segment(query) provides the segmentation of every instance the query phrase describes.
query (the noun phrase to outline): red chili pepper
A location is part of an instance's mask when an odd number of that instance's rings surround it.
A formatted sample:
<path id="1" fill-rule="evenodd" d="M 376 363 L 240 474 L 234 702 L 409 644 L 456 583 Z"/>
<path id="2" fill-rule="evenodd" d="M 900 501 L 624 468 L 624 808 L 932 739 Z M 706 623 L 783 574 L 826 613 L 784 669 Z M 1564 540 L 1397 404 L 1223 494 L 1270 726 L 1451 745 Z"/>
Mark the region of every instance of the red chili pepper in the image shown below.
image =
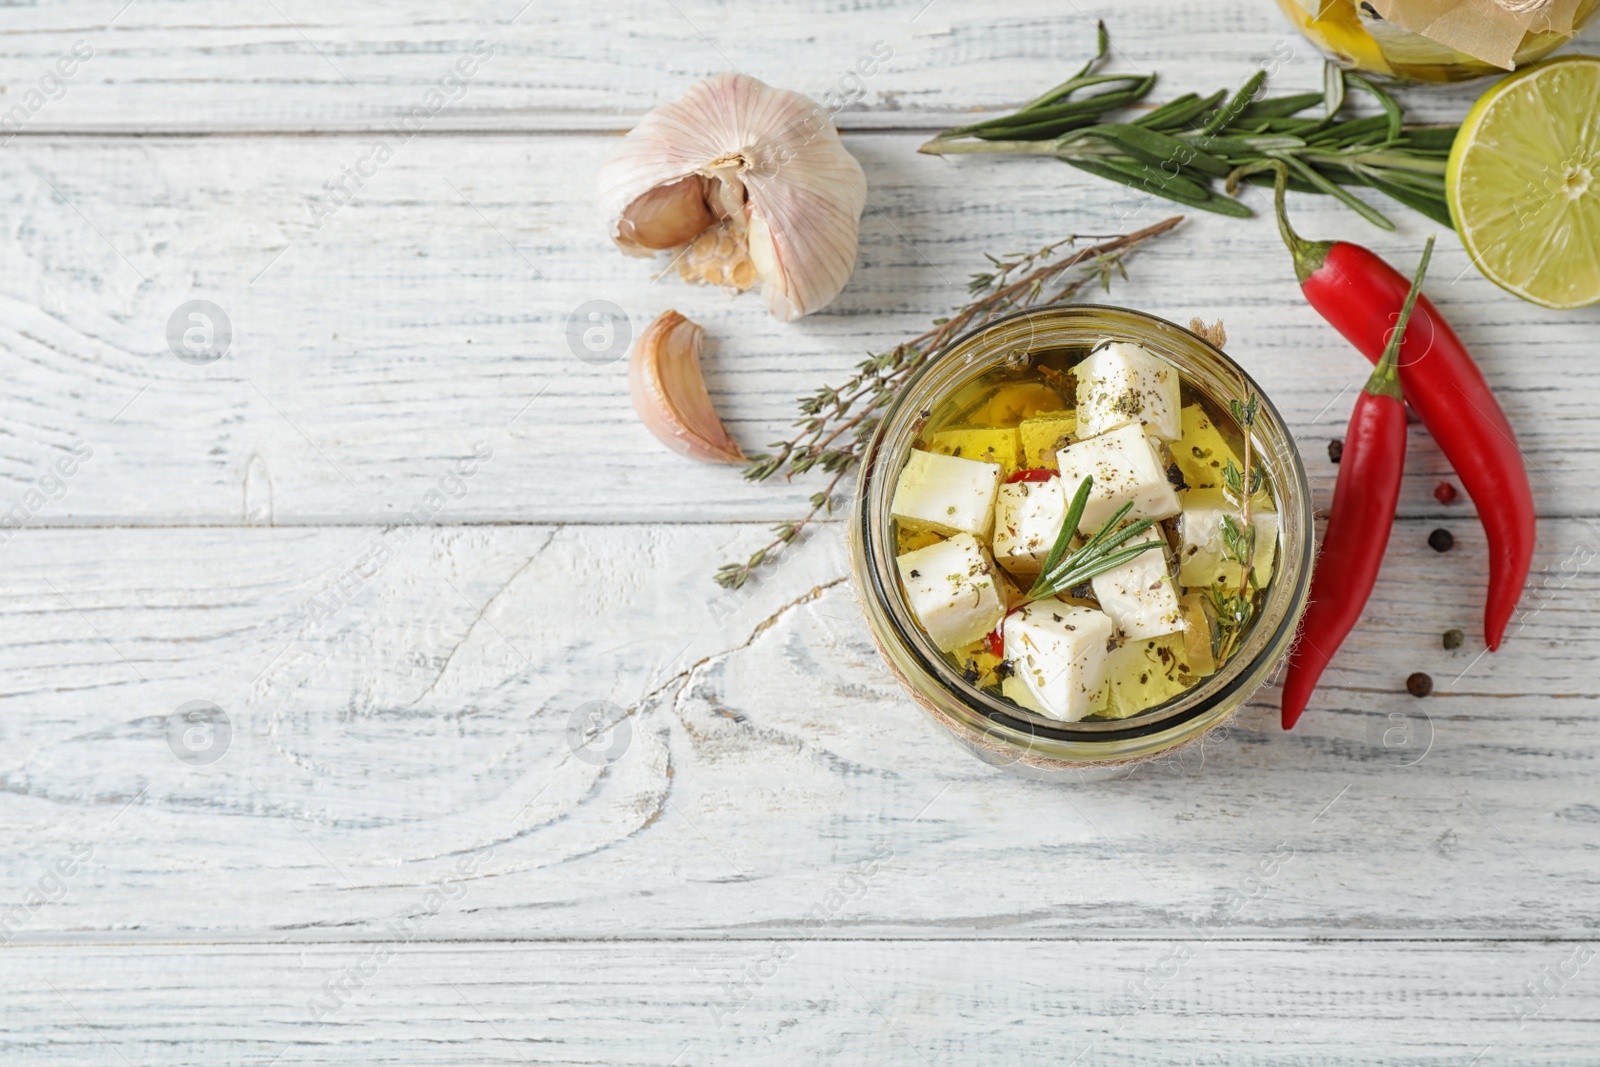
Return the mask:
<path id="1" fill-rule="evenodd" d="M 1420 299 L 1399 360 L 1399 374 L 1406 400 L 1430 432 L 1476 506 L 1485 531 L 1489 558 L 1489 586 L 1485 609 L 1485 640 L 1491 651 L 1499 647 L 1527 580 L 1535 542 L 1535 512 L 1527 471 L 1510 424 L 1471 355 L 1448 324 L 1425 296 Z M 1378 361 L 1410 283 L 1372 251 L 1346 242 L 1307 242 L 1292 231 L 1283 210 L 1283 179 L 1280 175 L 1278 194 L 1279 225 L 1293 255 L 1304 294 L 1313 307 L 1371 361 Z"/>
<path id="2" fill-rule="evenodd" d="M 1058 477 L 1058 471 L 1047 468 L 1019 469 L 1004 480 L 1006 484 L 1022 482 L 1044 482 L 1053 477 Z"/>
<path id="3" fill-rule="evenodd" d="M 1355 404 L 1344 441 L 1343 455 L 1322 546 L 1313 572 L 1309 600 L 1289 662 L 1281 700 L 1282 728 L 1291 730 L 1302 713 L 1325 667 L 1360 617 L 1374 587 L 1395 518 L 1406 452 L 1405 400 L 1397 365 L 1398 355 L 1434 245 L 1430 237 L 1387 348 Z"/>
<path id="4" fill-rule="evenodd" d="M 1003 639 L 998 629 L 989 632 L 985 638 L 989 652 L 997 658 L 1004 659 L 1004 648 Z"/>

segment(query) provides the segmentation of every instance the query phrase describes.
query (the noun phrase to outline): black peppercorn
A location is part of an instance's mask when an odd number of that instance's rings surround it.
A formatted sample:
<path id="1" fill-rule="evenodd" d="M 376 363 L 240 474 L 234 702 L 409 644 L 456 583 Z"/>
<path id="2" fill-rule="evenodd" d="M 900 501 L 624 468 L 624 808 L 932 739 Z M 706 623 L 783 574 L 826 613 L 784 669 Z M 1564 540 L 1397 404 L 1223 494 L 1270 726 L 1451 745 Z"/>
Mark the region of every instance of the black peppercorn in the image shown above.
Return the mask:
<path id="1" fill-rule="evenodd" d="M 1166 472 L 1167 479 L 1176 491 L 1185 491 L 1190 488 L 1185 481 L 1181 468 L 1175 462 L 1168 466 Z"/>
<path id="2" fill-rule="evenodd" d="M 1406 679 L 1406 688 L 1411 695 L 1418 697 L 1427 697 L 1433 690 L 1433 681 L 1430 675 L 1423 672 L 1415 672 Z"/>
<path id="3" fill-rule="evenodd" d="M 1073 587 L 1069 591 L 1069 595 L 1074 598 L 1081 599 L 1090 599 L 1094 597 L 1093 588 L 1092 583 L 1085 582 Z"/>
<path id="4" fill-rule="evenodd" d="M 1464 642 L 1464 633 L 1459 629 L 1451 629 L 1444 633 L 1442 639 L 1442 647 L 1447 650 L 1452 650 L 1460 648 Z"/>
<path id="5" fill-rule="evenodd" d="M 1454 541 L 1453 535 L 1447 529 L 1439 528 L 1431 532 L 1428 539 L 1428 544 L 1437 552 L 1443 553 L 1448 551 L 1453 547 Z"/>
<path id="6" fill-rule="evenodd" d="M 1329 441 L 1327 449 L 1329 460 L 1336 464 L 1340 463 L 1342 458 L 1343 444 L 1342 439 L 1333 439 Z"/>

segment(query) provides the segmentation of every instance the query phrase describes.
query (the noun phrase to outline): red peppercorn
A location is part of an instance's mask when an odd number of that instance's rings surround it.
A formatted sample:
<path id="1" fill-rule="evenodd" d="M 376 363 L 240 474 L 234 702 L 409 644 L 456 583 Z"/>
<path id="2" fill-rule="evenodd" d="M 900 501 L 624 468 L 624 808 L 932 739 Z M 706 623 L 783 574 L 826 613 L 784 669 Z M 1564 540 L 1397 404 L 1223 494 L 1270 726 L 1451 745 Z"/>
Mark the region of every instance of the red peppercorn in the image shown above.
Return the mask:
<path id="1" fill-rule="evenodd" d="M 1458 499 L 1459 493 L 1454 485 L 1442 480 L 1434 489 L 1433 494 L 1436 500 L 1441 504 L 1448 505 L 1453 503 Z"/>

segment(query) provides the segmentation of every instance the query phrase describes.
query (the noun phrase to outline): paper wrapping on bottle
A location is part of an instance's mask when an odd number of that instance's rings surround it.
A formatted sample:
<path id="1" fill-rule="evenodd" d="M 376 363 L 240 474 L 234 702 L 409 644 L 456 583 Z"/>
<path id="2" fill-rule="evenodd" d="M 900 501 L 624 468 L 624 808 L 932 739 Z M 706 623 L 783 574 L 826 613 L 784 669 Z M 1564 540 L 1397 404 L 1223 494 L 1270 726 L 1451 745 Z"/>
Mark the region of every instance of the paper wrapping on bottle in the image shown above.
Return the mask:
<path id="1" fill-rule="evenodd" d="M 1400 27 L 1487 63 L 1509 70 L 1514 68 L 1513 58 L 1525 35 L 1530 32 L 1548 32 L 1571 35 L 1576 12 L 1582 0 L 1550 0 L 1542 5 L 1536 0 L 1368 0 L 1368 4 L 1384 19 Z"/>

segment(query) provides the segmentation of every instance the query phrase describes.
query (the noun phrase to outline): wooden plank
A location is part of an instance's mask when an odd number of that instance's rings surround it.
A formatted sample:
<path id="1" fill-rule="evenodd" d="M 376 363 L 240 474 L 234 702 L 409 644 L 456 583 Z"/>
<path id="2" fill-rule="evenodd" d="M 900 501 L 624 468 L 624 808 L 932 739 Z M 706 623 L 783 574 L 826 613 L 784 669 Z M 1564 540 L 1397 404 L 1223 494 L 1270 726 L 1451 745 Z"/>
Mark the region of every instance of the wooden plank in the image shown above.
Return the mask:
<path id="1" fill-rule="evenodd" d="M 1335 661 L 1326 690 L 1294 734 L 1280 733 L 1270 691 L 1217 743 L 1118 781 L 1052 788 L 1001 774 L 965 755 L 928 724 L 879 663 L 854 604 L 834 526 L 753 589 L 725 598 L 706 580 L 717 561 L 753 546 L 762 530 L 721 526 L 240 529 L 22 531 L 8 544 L 0 604 L 0 925 L 13 944 L 78 936 L 176 939 L 374 936 L 474 854 L 470 903 L 439 919 L 434 936 L 779 936 L 856 864 L 890 849 L 870 894 L 837 921 L 851 936 L 1171 932 L 1208 922 L 1227 932 L 1583 935 L 1600 921 L 1592 773 L 1600 748 L 1592 677 L 1600 642 L 1593 620 L 1595 532 L 1574 521 L 1547 522 L 1536 578 L 1545 589 L 1502 652 L 1482 659 L 1438 647 L 1444 625 L 1478 632 L 1482 540 L 1466 527 L 1449 556 L 1425 547 L 1428 522 L 1402 522 L 1368 619 Z M 1287 849 L 1294 857 L 1240 909 L 1229 895 Z M 232 736 L 179 719 L 192 700 L 222 708 Z M 1403 678 L 1421 668 L 1438 679 L 1438 695 L 1421 702 L 1403 693 Z M 596 702 L 617 730 L 585 744 L 582 717 Z M 75 868 L 59 889 L 50 872 L 59 861 Z"/>
<path id="2" fill-rule="evenodd" d="M 159 1067 L 219 1064 L 473 1064 L 584 1063 L 600 1064 L 1029 1062 L 1047 1049 L 1051 1060 L 1103 1067 L 1141 1065 L 1330 1063 L 1410 1067 L 1444 1063 L 1589 1065 L 1600 1028 L 1594 942 L 1406 943 L 1177 941 L 832 941 L 797 932 L 786 940 L 514 944 L 400 942 L 314 946 L 100 946 L 7 950 L 7 1011 L 0 1019 L 0 1047 L 15 1064 L 136 1063 Z"/>
<path id="3" fill-rule="evenodd" d="M 10 9 L 0 35 L 0 63 L 9 89 L 0 115 L 25 106 L 6 132 L 179 132 L 385 129 L 408 120 L 429 130 L 622 129 L 699 78 L 734 68 L 814 97 L 847 128 L 942 128 L 970 118 L 971 110 L 1011 108 L 1064 79 L 1092 53 L 1095 18 L 1109 22 L 1118 70 L 1157 70 L 1170 94 L 1238 85 L 1251 71 L 1265 66 L 1284 90 L 1320 89 L 1320 56 L 1269 3 L 1174 6 L 1162 0 L 1087 0 L 1066 7 L 1043 0 L 1018 0 L 1000 11 L 980 0 L 813 0 L 754 9 L 725 0 L 624 1 L 599 6 L 574 0 L 504 0 L 444 11 L 416 0 L 319 5 L 306 0 L 241 5 L 215 0 L 62 0 Z M 1410 101 L 1420 119 L 1458 118 L 1473 89 L 1420 92 Z M 490 58 L 455 68 L 481 41 Z"/>
<path id="4" fill-rule="evenodd" d="M 815 484 L 748 486 L 734 469 L 700 467 L 664 451 L 639 426 L 627 399 L 625 360 L 597 367 L 574 356 L 567 322 L 587 300 L 606 300 L 627 312 L 635 332 L 667 306 L 705 323 L 714 348 L 706 356 L 714 395 L 739 439 L 757 449 L 786 431 L 798 396 L 845 377 L 856 359 L 922 331 L 931 317 L 963 301 L 965 277 L 990 253 L 1026 248 L 1069 233 L 1136 228 L 1168 215 L 1171 205 L 1043 161 L 948 161 L 915 155 L 916 136 L 875 134 L 848 138 L 873 186 L 856 278 L 835 306 L 793 325 L 770 321 L 759 300 L 652 279 L 651 266 L 611 251 L 588 202 L 590 175 L 613 143 L 607 137 L 431 138 L 412 141 L 342 210 L 313 222 L 314 196 L 371 147 L 364 138 L 35 139 L 0 156 L 0 205 L 11 224 L 0 248 L 0 425 L 0 510 L 24 501 L 68 450 L 93 449 L 60 498 L 27 509 L 30 522 L 49 525 L 393 522 L 410 512 L 480 445 L 494 451 L 464 495 L 436 512 L 437 522 L 773 520 L 794 516 Z M 1258 377 L 1301 439 L 1320 499 L 1336 471 L 1323 457 L 1328 438 L 1339 435 L 1366 365 L 1303 303 L 1271 223 L 1200 216 L 1138 258 L 1108 298 L 1178 320 L 1224 318 L 1235 356 Z M 1536 470 L 1535 499 L 1546 516 L 1600 513 L 1600 452 L 1589 441 L 1598 380 L 1591 347 L 1600 309 L 1556 314 L 1522 303 L 1478 276 L 1457 244 L 1443 243 L 1429 291 L 1480 356 Z M 1402 212 L 1397 235 L 1366 229 L 1326 199 L 1304 197 L 1293 208 L 1306 234 L 1351 233 L 1407 265 L 1428 228 Z M 221 306 L 233 330 L 222 360 L 200 367 L 177 359 L 166 340 L 169 324 L 196 298 Z M 1448 468 L 1418 429 L 1402 513 L 1438 514 L 1430 490 Z"/>
<path id="5" fill-rule="evenodd" d="M 934 732 L 881 666 L 852 602 L 839 523 L 828 523 L 750 589 L 725 596 L 707 580 L 717 563 L 746 554 L 817 487 L 760 485 L 668 456 L 634 422 L 622 364 L 585 364 L 567 342 L 568 318 L 587 300 L 618 304 L 636 330 L 671 305 L 708 325 L 711 387 L 736 434 L 753 448 L 783 432 L 795 399 L 954 304 L 983 254 L 1156 221 L 1171 208 L 1045 162 L 942 161 L 914 154 L 925 132 L 1030 97 L 1080 61 L 1096 16 L 1111 20 L 1118 69 L 1158 69 L 1164 94 L 1236 83 L 1265 64 L 1282 90 L 1318 87 L 1320 61 L 1268 5 L 1083 4 L 812 0 L 753 8 L 720 0 L 473 6 L 65 0 L 9 9 L 0 31 L 0 512 L 28 528 L 0 535 L 0 1058 L 9 1063 L 1011 1062 L 1144 1063 L 1589 1063 L 1595 1038 L 1596 821 L 1595 558 L 1600 542 L 1592 341 L 1600 310 L 1560 315 L 1522 305 L 1481 279 L 1446 239 L 1429 290 L 1477 351 L 1520 432 L 1544 522 L 1526 614 L 1502 653 L 1476 659 L 1484 549 L 1468 506 L 1439 507 L 1429 493 L 1448 468 L 1416 427 L 1405 500 L 1379 593 L 1300 729 L 1279 733 L 1270 690 L 1206 748 L 1112 781 L 1051 788 L 995 773 Z M 609 250 L 588 200 L 591 174 L 637 116 L 704 75 L 733 66 L 831 103 L 878 41 L 894 52 L 836 116 L 872 185 L 857 276 L 837 306 L 793 326 L 769 322 L 756 299 L 689 289 Z M 1237 354 L 1286 413 L 1324 503 L 1336 469 L 1325 458 L 1365 369 L 1300 301 L 1270 223 L 1203 218 L 1145 256 L 1112 299 L 1177 319 L 1223 317 Z M 1398 234 L 1368 232 L 1328 203 L 1297 197 L 1294 217 L 1308 235 L 1354 236 L 1408 265 L 1428 228 L 1398 210 Z M 170 351 L 173 314 L 197 298 L 224 308 L 234 335 L 222 361 L 193 366 Z M 346 205 L 323 199 L 382 139 L 396 152 Z M 480 39 L 493 51 L 438 110 L 427 96 Z M 1471 88 L 1408 94 L 1415 115 L 1457 117 Z M 60 87 L 39 81 L 79 41 L 92 52 Z M 1439 681 L 1426 702 L 1400 691 L 1417 668 Z M 1436 524 L 1458 536 L 1450 555 L 1424 547 Z M 1446 625 L 1468 631 L 1467 650 L 1438 647 Z"/>

